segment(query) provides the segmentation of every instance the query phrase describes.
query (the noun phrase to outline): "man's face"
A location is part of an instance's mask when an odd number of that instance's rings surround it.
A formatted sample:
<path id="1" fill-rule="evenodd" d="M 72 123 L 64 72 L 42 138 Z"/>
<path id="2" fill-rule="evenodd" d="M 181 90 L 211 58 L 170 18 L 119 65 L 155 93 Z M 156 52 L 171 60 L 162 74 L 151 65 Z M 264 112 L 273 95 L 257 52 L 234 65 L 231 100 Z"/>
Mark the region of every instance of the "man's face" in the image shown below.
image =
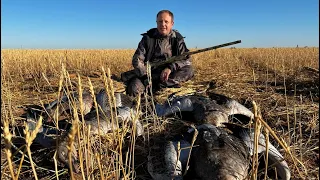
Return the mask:
<path id="1" fill-rule="evenodd" d="M 169 34 L 171 31 L 174 24 L 174 23 L 171 16 L 167 13 L 161 13 L 163 14 L 159 14 L 159 16 L 157 18 L 157 28 L 160 33 L 160 34 L 165 36 Z"/>

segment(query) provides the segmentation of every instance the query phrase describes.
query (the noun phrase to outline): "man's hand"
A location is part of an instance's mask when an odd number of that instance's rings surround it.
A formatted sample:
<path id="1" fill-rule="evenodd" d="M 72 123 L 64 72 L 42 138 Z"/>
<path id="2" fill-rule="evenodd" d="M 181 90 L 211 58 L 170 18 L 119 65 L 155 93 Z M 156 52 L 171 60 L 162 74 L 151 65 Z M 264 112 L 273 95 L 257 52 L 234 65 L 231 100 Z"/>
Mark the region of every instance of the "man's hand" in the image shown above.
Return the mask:
<path id="1" fill-rule="evenodd" d="M 171 70 L 169 68 L 165 68 L 162 72 L 160 78 L 161 81 L 164 82 L 168 80 L 170 73 L 171 75 Z"/>

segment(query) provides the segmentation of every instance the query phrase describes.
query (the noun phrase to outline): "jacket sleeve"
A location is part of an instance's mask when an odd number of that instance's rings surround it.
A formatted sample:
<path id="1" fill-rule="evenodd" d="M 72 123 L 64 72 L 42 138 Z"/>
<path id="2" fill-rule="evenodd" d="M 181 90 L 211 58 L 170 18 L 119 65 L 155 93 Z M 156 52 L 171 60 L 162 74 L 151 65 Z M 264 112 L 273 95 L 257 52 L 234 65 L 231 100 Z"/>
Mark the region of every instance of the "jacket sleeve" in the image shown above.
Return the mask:
<path id="1" fill-rule="evenodd" d="M 146 37 L 143 37 L 139 43 L 137 48 L 133 56 L 132 61 L 132 65 L 134 69 L 137 76 L 141 77 L 145 75 L 146 73 L 146 68 L 144 62 L 146 54 Z"/>
<path id="2" fill-rule="evenodd" d="M 192 60 L 191 55 L 190 57 L 188 54 L 187 59 L 174 62 L 174 63 L 169 64 L 169 68 L 170 68 L 172 72 L 177 70 L 185 66 L 190 65 Z M 189 52 L 189 50 L 186 45 L 184 39 L 182 39 L 178 42 L 178 46 L 180 54 L 187 52 Z"/>

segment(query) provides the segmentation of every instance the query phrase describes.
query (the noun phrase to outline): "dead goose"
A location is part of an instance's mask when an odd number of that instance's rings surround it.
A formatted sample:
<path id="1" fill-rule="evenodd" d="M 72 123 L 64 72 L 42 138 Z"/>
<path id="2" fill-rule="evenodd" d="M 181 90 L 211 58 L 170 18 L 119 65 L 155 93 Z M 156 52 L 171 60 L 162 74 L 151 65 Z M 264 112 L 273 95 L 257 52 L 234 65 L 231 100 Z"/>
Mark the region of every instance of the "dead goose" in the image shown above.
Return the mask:
<path id="1" fill-rule="evenodd" d="M 97 132 L 98 126 L 98 122 L 97 111 L 101 120 L 100 128 L 102 129 L 102 135 L 110 131 L 112 126 L 107 120 L 111 118 L 111 109 L 116 110 L 119 122 L 125 121 L 132 122 L 132 116 L 135 116 L 137 114 L 136 109 L 136 104 L 134 100 L 129 96 L 122 93 L 115 93 L 116 107 L 109 107 L 108 96 L 105 90 L 103 88 L 96 96 L 96 100 L 100 110 L 93 109 L 93 100 L 92 95 L 85 91 L 82 95 L 84 114 L 84 118 L 87 125 L 91 125 L 93 133 Z M 69 94 L 72 96 L 63 96 L 60 100 L 56 100 L 46 105 L 44 110 L 41 109 L 41 107 L 35 108 L 28 108 L 26 111 L 26 118 L 28 123 L 30 120 L 30 127 L 32 127 L 40 116 L 41 114 L 45 119 L 43 120 L 44 124 L 48 121 L 49 123 L 51 118 L 57 110 L 59 110 L 58 115 L 60 115 L 65 112 L 71 113 L 72 109 L 72 105 L 71 102 L 73 101 L 77 103 L 77 107 L 79 107 L 79 94 L 76 92 Z M 143 131 L 140 121 L 136 121 L 137 131 L 138 136 L 142 135 Z M 46 116 L 45 112 L 47 112 L 47 116 Z M 72 101 L 69 99 L 73 99 Z"/>
<path id="2" fill-rule="evenodd" d="M 169 101 L 164 104 L 156 104 L 156 111 L 158 116 L 168 116 L 172 115 L 176 113 L 182 116 L 181 119 L 191 121 L 199 124 L 208 123 L 219 126 L 224 122 L 228 122 L 228 116 L 236 114 L 241 114 L 250 117 L 254 116 L 252 112 L 244 106 L 238 102 L 234 100 L 223 95 L 217 94 L 211 94 L 210 97 L 203 96 L 197 95 L 190 95 L 173 97 Z"/>
<path id="3" fill-rule="evenodd" d="M 86 126 L 91 126 L 91 130 L 90 133 L 94 135 L 98 135 L 100 129 L 100 135 L 104 135 L 111 132 L 119 127 L 120 126 L 115 123 L 117 122 L 112 123 L 111 120 L 111 114 L 110 110 L 106 111 L 98 111 L 99 119 L 99 123 L 98 125 L 98 120 L 96 112 L 96 110 L 93 110 L 84 117 Z M 118 122 L 120 123 L 124 121 L 131 122 L 132 124 L 132 116 L 135 116 L 135 110 L 131 109 L 128 107 L 124 107 L 120 106 L 122 107 L 116 107 L 117 115 Z M 57 152 L 59 159 L 60 162 L 62 162 L 67 165 L 69 164 L 68 157 L 68 150 L 67 146 L 68 142 L 68 137 L 66 136 L 62 138 L 60 143 L 57 148 Z M 79 164 L 76 152 L 72 152 L 72 164 L 74 172 L 78 173 L 80 171 L 79 168 Z M 140 121 L 138 119 L 135 121 L 136 129 L 136 135 L 137 137 L 142 136 L 144 136 L 144 132 L 143 127 Z"/>
<path id="4" fill-rule="evenodd" d="M 62 163 L 68 167 L 69 167 L 69 159 L 68 154 L 69 138 L 68 133 L 64 133 L 58 140 L 58 146 L 56 147 L 58 160 Z M 75 148 L 77 145 L 77 141 L 75 141 L 73 145 L 73 148 L 71 148 L 71 163 L 73 172 L 78 173 L 80 172 L 80 162 L 78 156 L 78 154 Z"/>
<path id="5" fill-rule="evenodd" d="M 115 99 L 116 108 L 117 107 L 124 107 L 135 108 L 136 103 L 134 99 L 132 97 L 122 93 L 114 93 Z M 103 89 L 99 91 L 99 92 L 96 96 L 96 100 L 98 105 L 103 109 L 108 109 L 110 108 L 109 103 L 109 98 L 107 93 L 105 89 Z"/>
<path id="6" fill-rule="evenodd" d="M 128 122 L 132 124 L 133 119 L 131 119 L 137 115 L 137 111 L 136 102 L 129 96 L 122 93 L 115 93 L 115 99 L 116 109 L 118 121 L 119 123 L 124 122 Z M 107 123 L 108 118 L 110 122 L 111 112 L 111 108 L 113 109 L 114 108 L 109 106 L 108 96 L 104 88 L 96 95 L 96 99 L 98 106 L 101 108 L 98 110 L 99 114 L 99 118 L 105 119 Z M 96 127 L 98 126 L 96 113 L 97 110 L 94 110 L 85 116 L 86 122 L 86 123 L 91 125 L 92 127 Z M 135 123 L 137 136 L 140 136 L 144 134 L 143 127 L 140 121 L 136 119 Z M 112 130 L 112 127 L 111 122 L 109 125 L 105 124 L 106 125 L 102 128 L 104 129 L 105 133 Z M 94 128 L 97 129 L 99 128 Z"/>
<path id="7" fill-rule="evenodd" d="M 148 162 L 147 167 L 149 173 L 154 180 L 169 180 L 174 179 L 176 180 L 183 179 L 183 174 L 185 170 L 190 149 L 185 149 L 181 150 L 179 157 L 179 161 L 177 161 L 178 157 L 178 150 L 177 152 L 178 140 L 180 143 L 180 147 L 185 148 L 190 147 L 190 142 L 183 139 L 178 139 L 172 141 L 158 140 L 155 145 L 154 145 L 149 148 L 149 154 L 147 158 Z"/>
<path id="8" fill-rule="evenodd" d="M 69 139 L 68 135 L 68 131 L 58 130 L 54 127 L 48 128 L 50 127 L 42 126 L 36 137 L 34 141 L 46 148 L 52 148 L 56 147 L 57 149 L 58 161 L 68 166 L 69 165 L 68 152 L 68 143 Z M 98 124 L 96 113 L 93 111 L 85 116 L 85 122 L 86 126 L 90 125 L 91 129 L 90 134 L 95 135 L 99 135 L 99 127 L 100 129 L 100 135 L 104 135 L 111 132 L 120 126 L 115 125 L 110 122 L 110 117 L 105 116 L 111 113 L 103 114 L 99 113 L 100 124 Z M 131 113 L 129 109 L 130 108 L 122 107 L 117 108 L 118 112 L 118 118 L 120 119 L 124 118 L 128 121 L 131 117 Z M 77 154 L 74 150 L 72 153 L 72 164 L 74 172 L 78 173 L 79 171 L 78 158 Z M 136 128 L 136 135 L 139 136 L 144 135 L 143 127 L 138 119 L 136 122 L 137 127 Z M 31 121 L 30 119 L 26 122 L 30 130 L 33 130 L 36 125 L 36 121 Z M 58 144 L 55 143 L 58 138 Z M 77 141 L 74 142 L 77 143 Z"/>
<path id="9" fill-rule="evenodd" d="M 119 127 L 116 123 L 111 124 L 111 108 L 108 107 L 101 98 L 104 98 L 104 96 L 100 94 L 97 99 L 101 108 L 100 110 L 95 109 L 91 111 L 84 116 L 85 124 L 91 126 L 90 134 L 98 134 L 100 129 L 100 135 L 103 135 L 109 133 L 114 129 Z M 68 139 L 67 132 L 58 130 L 54 127 L 50 128 L 44 125 L 40 129 L 34 141 L 38 143 L 43 146 L 48 148 L 56 146 L 56 138 L 59 138 L 59 143 L 57 148 L 58 152 L 59 161 L 68 164 L 68 156 L 67 158 L 68 150 L 67 145 Z M 122 106 L 130 102 L 122 103 L 121 95 L 116 95 L 117 107 L 113 108 L 117 113 L 116 117 L 119 123 L 126 121 L 132 123 L 133 119 L 131 118 L 137 114 L 136 109 L 132 107 Z M 39 117 L 38 113 L 32 112 L 27 117 L 27 124 L 30 130 L 34 130 L 37 121 Z M 135 120 L 136 130 L 136 135 L 139 136 L 144 135 L 143 127 L 139 120 Z M 74 159 L 73 162 L 76 163 L 76 154 L 71 157 Z M 74 163 L 74 168 L 73 169 L 77 167 Z M 98 125 L 98 118 L 99 116 L 99 123 Z M 97 116 L 97 110 L 98 112 L 98 117 Z M 58 134 L 58 136 L 55 135 Z"/>
<path id="10" fill-rule="evenodd" d="M 52 122 L 52 118 L 53 120 L 58 109 L 58 119 L 63 114 L 72 114 L 73 103 L 76 103 L 74 104 L 77 108 L 77 112 L 78 111 L 80 110 L 79 93 L 77 92 L 72 92 L 74 93 L 70 93 L 70 95 L 64 95 L 59 99 L 55 100 L 48 104 L 44 104 L 44 108 L 39 106 L 37 107 L 39 108 L 34 108 L 30 107 L 26 109 L 26 113 L 32 120 L 34 116 L 38 116 L 40 115 L 44 117 L 43 122 Z M 84 91 L 82 95 L 83 109 L 83 113 L 84 115 L 90 112 L 93 105 L 93 99 L 90 93 Z"/>
<path id="11" fill-rule="evenodd" d="M 110 122 L 111 116 L 111 107 L 109 106 L 108 97 L 106 92 L 103 88 L 96 96 L 96 100 L 101 110 L 92 109 L 93 104 L 93 100 L 92 95 L 85 91 L 82 95 L 85 122 L 87 125 L 91 125 L 91 131 L 94 135 L 98 133 L 98 127 L 100 127 L 101 133 L 105 134 L 111 131 L 113 127 L 116 128 L 115 124 L 112 126 Z M 69 94 L 72 96 L 63 96 L 60 100 L 56 100 L 46 105 L 44 110 L 31 108 L 28 108 L 26 112 L 26 118 L 31 128 L 35 123 L 41 114 L 45 119 L 43 120 L 44 124 L 51 121 L 51 117 L 53 117 L 57 110 L 59 110 L 58 114 L 59 116 L 63 113 L 72 113 L 72 106 L 71 102 L 74 101 L 79 108 L 79 94 L 76 92 Z M 116 109 L 119 122 L 125 121 L 132 122 L 132 116 L 135 116 L 137 114 L 134 100 L 128 96 L 124 94 L 120 93 L 115 93 Z M 143 128 L 140 121 L 136 120 L 135 124 L 137 128 L 137 135 L 139 136 L 143 134 Z M 98 126 L 98 118 L 99 117 L 100 121 L 100 126 Z M 98 116 L 97 118 L 97 112 L 98 110 Z"/>
<path id="12" fill-rule="evenodd" d="M 192 149 L 189 168 L 185 177 L 182 176 L 185 170 L 189 149 L 182 150 L 179 159 L 177 157 L 177 144 L 178 140 L 168 141 L 165 146 L 162 146 L 162 150 L 165 154 L 159 154 L 158 157 L 156 152 L 152 152 L 154 156 L 148 156 L 148 171 L 153 179 L 200 179 L 204 180 L 209 179 L 226 179 L 230 180 L 235 179 L 243 179 L 247 178 L 250 166 L 250 157 L 253 153 L 254 133 L 253 129 L 244 128 L 234 124 L 225 123 L 228 131 L 223 128 L 215 126 L 211 124 L 203 124 L 196 127 L 199 133 Z M 278 177 L 286 180 L 290 179 L 290 171 L 288 166 L 282 155 L 279 152 L 269 141 L 268 144 L 268 151 L 269 161 L 278 162 L 276 165 Z M 179 140 L 183 146 L 181 147 L 190 147 L 194 129 L 191 128 L 185 136 Z M 259 144 L 258 153 L 266 153 L 266 144 L 264 136 L 261 134 L 259 138 Z M 157 162 L 156 159 L 162 162 Z"/>
<path id="13" fill-rule="evenodd" d="M 73 103 L 74 102 L 78 112 L 80 112 L 80 103 L 79 98 L 80 96 L 78 92 L 74 92 L 67 96 L 63 96 L 60 101 L 56 100 L 49 104 L 50 105 L 45 108 L 47 109 L 50 116 L 52 117 L 58 108 L 58 111 L 59 109 L 58 115 L 61 115 L 63 113 L 67 113 L 71 114 L 73 106 L 72 102 Z M 93 105 L 93 98 L 92 96 L 89 92 L 85 91 L 82 94 L 82 103 L 83 113 L 84 115 L 90 112 Z"/>
<path id="14" fill-rule="evenodd" d="M 276 170 L 277 168 L 277 173 L 281 180 L 282 179 L 286 179 L 284 180 L 290 179 L 291 174 L 287 163 L 281 153 L 269 142 L 268 143 L 268 155 L 269 165 L 275 164 Z M 232 131 L 233 135 L 241 139 L 246 145 L 249 149 L 249 153 L 251 157 L 252 156 L 254 152 L 254 128 L 245 128 L 241 126 L 231 123 L 225 123 L 226 128 Z M 266 145 L 265 136 L 262 134 L 260 134 L 258 144 L 258 149 L 257 151 L 260 155 L 261 153 L 265 154 L 266 152 Z"/>
<path id="15" fill-rule="evenodd" d="M 100 128 L 100 132 L 102 135 L 110 132 L 118 127 L 115 123 L 116 123 L 115 121 L 112 125 L 111 118 L 111 112 L 110 110 L 106 111 L 98 111 L 98 116 L 96 110 L 93 110 L 84 117 L 86 126 L 90 125 L 91 127 L 91 133 L 94 134 L 98 134 Z M 116 107 L 118 123 L 119 121 L 120 125 L 123 122 L 128 122 L 132 125 L 133 118 L 136 114 L 136 111 L 127 107 Z M 139 136 L 144 135 L 144 132 L 143 127 L 140 121 L 136 119 L 135 123 L 136 127 L 136 135 Z M 98 122 L 98 118 L 99 116 L 99 125 Z"/>
<path id="16" fill-rule="evenodd" d="M 34 105 L 27 108 L 24 115 L 21 116 L 25 118 L 30 130 L 34 130 L 36 123 L 41 115 L 43 118 L 43 126 L 40 128 L 35 141 L 36 142 L 47 148 L 52 147 L 52 144 L 55 143 L 55 135 L 60 136 L 65 130 L 61 129 L 57 130 L 56 127 L 51 127 L 47 124 L 50 124 L 58 109 L 58 118 L 64 113 L 68 114 L 72 113 L 72 102 L 74 102 L 79 109 L 80 105 L 79 98 L 79 93 L 74 92 L 69 94 L 69 96 L 66 95 L 62 96 L 60 100 L 59 99 L 52 102 L 43 106 L 45 107 Z M 84 114 L 88 114 L 91 110 L 93 102 L 92 96 L 88 92 L 84 91 L 82 95 Z"/>

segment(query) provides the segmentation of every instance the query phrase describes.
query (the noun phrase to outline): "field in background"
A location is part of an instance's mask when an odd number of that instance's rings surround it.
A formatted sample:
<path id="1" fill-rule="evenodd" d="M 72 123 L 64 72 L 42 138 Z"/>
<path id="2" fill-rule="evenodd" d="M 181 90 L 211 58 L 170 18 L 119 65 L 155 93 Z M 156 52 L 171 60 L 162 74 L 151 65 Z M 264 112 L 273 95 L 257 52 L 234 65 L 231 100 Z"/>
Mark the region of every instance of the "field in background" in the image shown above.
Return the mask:
<path id="1" fill-rule="evenodd" d="M 283 150 L 279 152 L 284 154 L 291 168 L 293 177 L 310 178 L 318 179 L 319 161 L 319 48 L 250 48 L 230 49 L 225 48 L 198 54 L 193 56 L 193 63 L 195 70 L 195 76 L 193 80 L 184 84 L 185 89 L 203 90 L 212 81 L 216 82 L 215 92 L 229 96 L 250 107 L 251 101 L 255 101 L 260 109 L 263 118 L 275 132 L 279 136 L 288 144 L 292 153 L 297 158 L 294 162 Z M 103 78 L 102 66 L 106 71 L 109 67 L 112 75 L 119 76 L 121 72 L 131 70 L 131 60 L 134 50 L 1 50 L 1 124 L 3 128 L 3 122 L 8 121 L 14 128 L 21 120 L 20 116 L 23 112 L 21 107 L 30 104 L 48 103 L 56 99 L 58 95 L 59 83 L 63 65 L 69 74 L 70 82 L 66 82 L 62 85 L 76 91 L 79 85 L 77 74 L 81 77 L 81 84 L 84 89 L 90 89 L 89 78 L 96 92 L 105 86 Z M 110 177 L 117 173 L 118 168 L 108 166 L 110 162 L 120 162 L 107 156 L 101 164 L 105 168 L 104 177 Z M 9 165 L 1 153 L 1 163 L 2 177 L 10 176 Z M 19 177 L 28 177 L 32 172 L 30 165 L 24 165 Z M 124 87 L 121 83 L 113 81 L 114 91 L 123 91 Z M 147 125 L 150 134 L 163 128 L 156 128 L 152 123 Z M 92 176 L 96 176 L 93 172 L 99 171 L 98 164 L 91 164 Z M 55 173 L 48 175 L 42 173 L 43 169 L 38 168 L 39 175 L 52 177 Z M 160 121 L 160 125 L 166 126 L 170 120 Z M 19 159 L 17 159 L 14 168 L 19 166 Z M 35 152 L 32 158 L 38 159 Z M 12 131 L 13 135 L 17 136 L 16 132 Z M 133 176 L 128 169 L 127 173 Z M 144 179 L 143 175 L 137 177 Z M 138 146 L 142 149 L 147 147 Z M 121 142 L 121 137 L 117 137 Z M 298 164 L 298 160 L 303 164 Z"/>

